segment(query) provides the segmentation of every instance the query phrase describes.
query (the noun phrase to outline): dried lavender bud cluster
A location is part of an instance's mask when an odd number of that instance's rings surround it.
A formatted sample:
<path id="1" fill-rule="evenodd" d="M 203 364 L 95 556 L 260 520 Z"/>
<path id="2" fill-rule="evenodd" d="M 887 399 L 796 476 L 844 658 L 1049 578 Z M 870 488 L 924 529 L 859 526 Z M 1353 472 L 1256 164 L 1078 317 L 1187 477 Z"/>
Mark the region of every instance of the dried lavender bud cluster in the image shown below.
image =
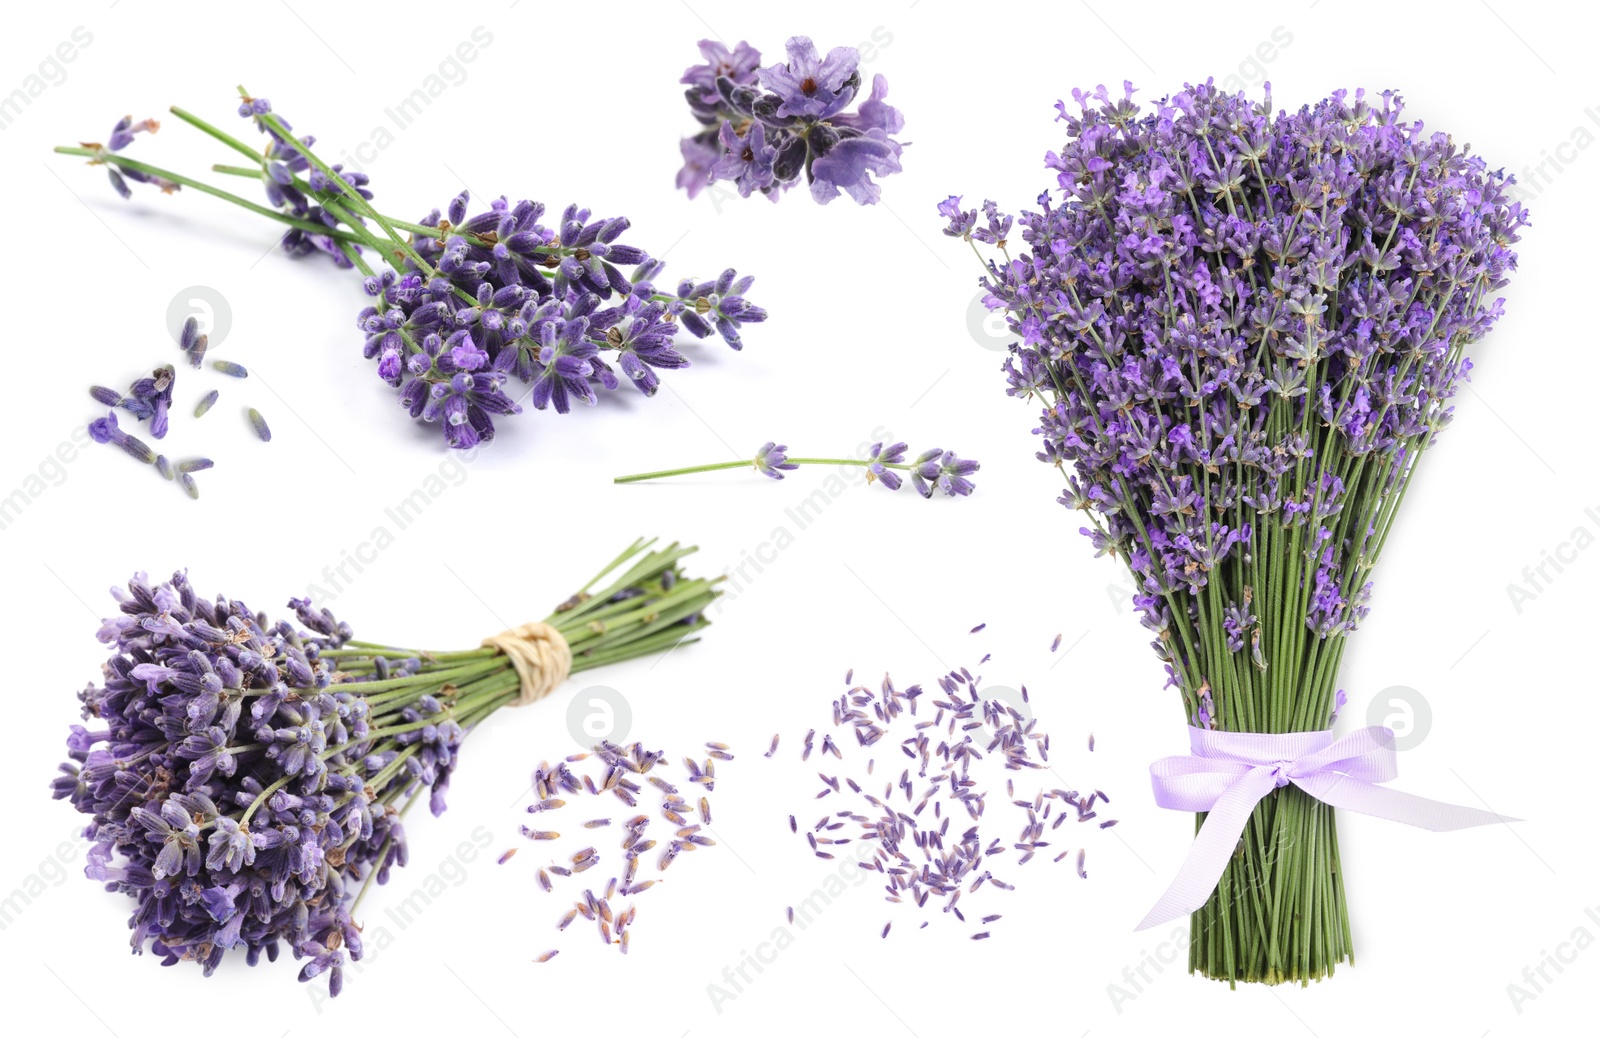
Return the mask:
<path id="1" fill-rule="evenodd" d="M 709 798 L 701 794 L 696 804 L 685 798 L 677 785 L 653 771 L 667 760 L 666 752 L 646 750 L 639 742 L 626 747 L 603 741 L 589 753 L 575 754 L 553 764 L 542 762 L 533 774 L 534 801 L 525 809 L 545 822 L 546 814 L 569 805 L 564 796 L 612 797 L 631 810 L 647 795 L 656 801 L 655 812 L 673 830 L 666 846 L 654 858 L 656 874 L 664 872 L 680 854 L 717 844 L 701 830 L 712 822 Z M 564 931 L 579 915 L 595 924 L 601 941 L 627 955 L 631 940 L 631 927 L 637 915 L 637 902 L 613 904 L 614 899 L 634 898 L 655 885 L 656 879 L 638 879 L 639 861 L 656 848 L 659 841 L 646 834 L 654 818 L 642 812 L 621 823 L 617 858 L 621 863 L 620 874 L 610 877 L 598 895 L 589 887 L 560 920 L 556 929 Z M 559 860 L 551 858 L 538 869 L 537 879 L 544 892 L 553 892 L 557 884 L 613 858 L 588 845 Z M 708 741 L 703 764 L 687 756 L 683 762 L 688 782 L 710 793 L 716 788 L 715 761 L 734 759 L 726 744 Z M 560 832 L 522 825 L 522 836 L 539 843 L 560 840 Z M 576 772 L 570 765 L 591 759 L 601 766 L 600 777 Z M 610 816 L 583 821 L 586 831 L 612 827 Z M 512 848 L 499 857 L 503 865 L 518 852 Z M 550 950 L 535 961 L 547 962 L 558 953 Z"/>
<path id="2" fill-rule="evenodd" d="M 865 842 L 869 850 L 854 852 L 860 868 L 882 874 L 886 901 L 924 908 L 937 897 L 942 911 L 966 924 L 959 900 L 985 886 L 1010 892 L 1015 886 L 995 874 L 1005 856 L 1015 851 L 1013 871 L 1053 847 L 1053 833 L 1069 820 L 1110 828 L 1116 820 L 1101 819 L 1095 805 L 1110 802 L 1106 794 L 1048 787 L 1019 798 L 1013 778 L 1005 779 L 1005 799 L 1021 813 L 1021 828 L 1004 837 L 985 783 L 1002 772 L 1048 769 L 1050 737 L 1016 706 L 980 692 L 981 679 L 964 668 L 938 678 L 939 696 L 930 697 L 933 717 L 915 720 L 925 690 L 917 684 L 900 691 L 886 674 L 877 694 L 845 677 L 849 689 L 832 703 L 833 726 L 848 729 L 854 741 L 853 761 L 846 761 L 841 742 L 825 732 L 818 747 L 815 730 L 806 732 L 799 759 L 809 760 L 813 751 L 841 762 L 846 774 L 819 773 L 818 800 L 848 798 L 859 803 L 825 814 L 803 832 L 814 856 L 831 861 L 853 842 Z M 912 763 L 874 792 L 875 755 L 892 745 Z M 1079 877 L 1086 878 L 1086 849 L 1079 847 L 1074 863 Z M 987 913 L 978 925 L 987 926 L 1001 916 Z M 802 833 L 794 814 L 787 821 L 792 832 Z M 909 725 L 912 733 L 894 741 L 898 721 L 900 733 Z M 1052 859 L 1063 862 L 1073 851 L 1061 850 Z M 1029 697 L 1025 685 L 1019 693 L 1025 709 Z M 972 939 L 987 939 L 988 930 L 972 934 Z M 776 752 L 779 740 L 775 734 L 768 756 Z"/>
<path id="3" fill-rule="evenodd" d="M 698 45 L 705 62 L 687 69 L 680 81 L 689 85 L 686 95 L 692 113 L 707 128 L 679 143 L 685 164 L 676 180 L 692 199 L 709 183 L 732 180 L 743 197 L 759 192 L 774 201 L 803 176 L 815 201 L 826 204 L 844 192 L 861 205 L 877 203 L 882 189 L 872 178 L 899 172 L 903 145 L 891 136 L 904 129 L 902 113 L 885 102 L 887 84 L 884 75 L 875 75 L 870 93 L 855 112 L 846 111 L 856 99 L 862 82 L 859 51 L 851 47 L 835 47 L 823 58 L 808 37 L 796 36 L 787 40 L 788 61 L 760 69 L 760 53 L 742 40 L 732 51 L 716 40 L 702 40 Z"/>
<path id="4" fill-rule="evenodd" d="M 1023 249 L 1012 250 L 1012 218 L 987 201 L 981 216 L 952 197 L 939 206 L 949 235 L 999 249 L 982 279 L 990 309 L 1005 311 L 1019 339 L 1005 367 L 1011 396 L 1042 402 L 1040 459 L 1068 473 L 1061 503 L 1089 515 L 1096 549 L 1125 560 L 1141 586 L 1135 602 L 1193 722 L 1239 730 L 1280 731 L 1321 727 L 1332 711 L 1339 646 L 1367 612 L 1372 572 L 1419 457 L 1452 417 L 1451 399 L 1472 368 L 1463 351 L 1496 323 L 1526 212 L 1509 194 L 1510 179 L 1442 134 L 1405 120 L 1400 96 L 1342 92 L 1291 113 L 1222 90 L 1207 81 L 1140 110 L 1129 84 L 1116 100 L 1103 87 L 1057 106 L 1069 140 L 1047 159 L 1062 195 L 1017 218 Z"/>
<path id="5" fill-rule="evenodd" d="M 102 406 L 124 409 L 137 420 L 149 422 L 151 434 L 155 439 L 164 439 L 169 429 L 169 416 L 176 379 L 173 367 L 165 364 L 156 367 L 150 375 L 133 381 L 126 396 L 105 386 L 91 385 L 89 395 Z M 167 456 L 158 454 L 140 439 L 121 429 L 114 410 L 102 418 L 91 420 L 87 431 L 94 442 L 114 444 L 139 461 L 154 465 L 161 476 L 170 481 L 175 478 L 173 468 Z M 200 332 L 197 319 L 192 316 L 185 320 L 178 338 L 179 347 L 189 354 L 193 366 L 199 368 L 208 344 L 208 336 Z M 191 499 L 197 499 L 200 491 L 192 473 L 213 467 L 210 460 L 201 458 L 180 462 L 176 469 L 176 479 Z M 248 377 L 248 370 L 242 365 L 232 361 L 214 360 L 212 367 L 224 375 L 240 378 Z M 270 440 L 271 433 L 259 412 L 252 408 L 247 410 L 246 417 L 256 435 L 263 440 Z M 210 390 L 196 405 L 193 416 L 200 418 L 219 398 L 219 390 Z"/>
<path id="6" fill-rule="evenodd" d="M 105 406 L 124 409 L 138 421 L 148 421 L 152 437 L 163 440 L 169 428 L 169 414 L 175 382 L 175 372 L 171 365 L 159 365 L 148 375 L 132 382 L 126 396 L 104 387 L 94 385 L 90 390 L 91 396 Z M 114 427 L 116 422 L 113 418 L 110 424 Z"/>

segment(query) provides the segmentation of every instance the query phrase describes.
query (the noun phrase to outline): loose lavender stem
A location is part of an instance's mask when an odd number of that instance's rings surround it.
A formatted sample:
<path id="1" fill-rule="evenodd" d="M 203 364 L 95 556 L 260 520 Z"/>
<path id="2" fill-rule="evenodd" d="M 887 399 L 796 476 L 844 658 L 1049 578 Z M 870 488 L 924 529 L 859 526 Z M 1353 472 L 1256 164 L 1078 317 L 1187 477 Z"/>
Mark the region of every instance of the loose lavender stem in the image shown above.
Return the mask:
<path id="1" fill-rule="evenodd" d="M 745 468 L 752 468 L 760 472 L 760 466 L 749 460 L 709 464 L 635 474 L 615 478 L 613 483 L 622 484 L 697 473 Z M 796 465 L 841 465 L 861 467 L 869 467 L 875 463 L 864 459 L 796 457 L 787 457 L 788 461 Z M 915 467 L 908 464 L 886 464 L 882 467 L 904 471 L 909 471 Z"/>

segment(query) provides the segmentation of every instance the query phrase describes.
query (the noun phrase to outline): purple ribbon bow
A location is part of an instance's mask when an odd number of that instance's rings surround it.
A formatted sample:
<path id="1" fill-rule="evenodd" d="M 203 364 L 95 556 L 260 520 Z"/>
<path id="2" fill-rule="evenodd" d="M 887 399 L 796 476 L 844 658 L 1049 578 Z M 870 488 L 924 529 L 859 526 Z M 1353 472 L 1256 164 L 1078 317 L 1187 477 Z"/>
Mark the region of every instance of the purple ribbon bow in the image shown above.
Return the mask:
<path id="1" fill-rule="evenodd" d="M 1214 731 L 1190 726 L 1191 756 L 1163 758 L 1150 766 L 1156 802 L 1161 808 L 1208 813 L 1177 877 L 1136 929 L 1146 929 L 1202 908 L 1218 884 L 1255 805 L 1274 789 L 1292 784 L 1328 805 L 1437 831 L 1444 831 L 1518 819 L 1408 794 L 1378 785 L 1397 777 L 1393 730 L 1380 726 L 1365 727 L 1335 741 L 1332 731 L 1268 734 Z"/>

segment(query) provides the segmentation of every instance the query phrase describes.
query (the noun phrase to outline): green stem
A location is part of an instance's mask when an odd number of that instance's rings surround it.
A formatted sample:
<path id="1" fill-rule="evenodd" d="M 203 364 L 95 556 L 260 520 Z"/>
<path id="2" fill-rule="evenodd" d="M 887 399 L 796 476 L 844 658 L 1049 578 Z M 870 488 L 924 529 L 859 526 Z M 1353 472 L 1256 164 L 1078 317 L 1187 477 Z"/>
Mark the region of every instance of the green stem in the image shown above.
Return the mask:
<path id="1" fill-rule="evenodd" d="M 149 164 L 99 149 L 70 146 L 57 146 L 54 151 L 60 154 L 87 157 L 97 162 L 123 169 L 129 169 L 164 179 L 223 200 L 254 213 L 310 233 L 326 235 L 338 241 L 352 241 L 364 243 L 364 239 L 322 224 L 304 220 L 248 200 L 219 188 Z"/>
<path id="2" fill-rule="evenodd" d="M 707 464 L 674 469 L 648 472 L 614 478 L 613 483 L 620 484 L 651 480 L 689 474 L 745 468 L 760 469 L 752 460 L 737 461 Z M 910 464 L 876 462 L 866 459 L 805 457 L 787 457 L 787 462 L 797 465 L 834 465 L 867 467 L 880 463 L 883 468 L 909 471 L 917 467 Z"/>

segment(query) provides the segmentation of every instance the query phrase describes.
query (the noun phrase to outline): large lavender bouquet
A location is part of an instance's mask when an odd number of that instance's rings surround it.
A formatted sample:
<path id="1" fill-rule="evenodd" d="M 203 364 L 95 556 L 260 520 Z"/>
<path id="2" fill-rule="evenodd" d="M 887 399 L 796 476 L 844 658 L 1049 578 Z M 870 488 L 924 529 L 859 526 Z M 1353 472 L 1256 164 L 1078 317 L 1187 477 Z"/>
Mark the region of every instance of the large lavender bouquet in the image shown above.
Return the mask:
<path id="1" fill-rule="evenodd" d="M 600 391 L 616 390 L 624 378 L 649 397 L 659 388 L 658 370 L 688 367 L 689 361 L 675 346 L 680 329 L 702 339 L 715 332 L 734 349 L 741 349 L 740 326 L 765 320 L 767 313 L 743 297 L 753 280 L 730 269 L 712 279 L 683 279 L 669 292 L 653 284 L 664 265 L 637 246 L 618 241 L 630 226 L 626 217 L 594 218 L 589 210 L 570 205 L 547 226 L 541 202 L 497 199 L 484 212 L 467 217 L 468 193 L 415 222 L 388 217 L 374 208 L 367 175 L 325 163 L 313 149 L 315 137 L 298 137 L 266 99 L 245 95 L 237 112 L 268 138 L 267 148 L 257 149 L 180 107 L 171 113 L 250 160 L 247 166 L 215 165 L 214 172 L 260 180 L 271 207 L 246 200 L 223 189 L 131 158 L 123 153 L 138 133 L 156 131 L 156 121 L 120 119 L 107 142 L 55 149 L 106 166 L 114 189 L 128 198 L 130 180 L 172 192 L 188 186 L 286 225 L 281 245 L 294 256 L 323 255 L 366 276 L 365 291 L 379 301 L 357 315 L 367 356 L 413 418 L 440 425 L 450 447 L 467 449 L 494 437 L 494 417 L 521 412 L 520 403 L 504 391 L 511 377 L 529 385 L 533 406 L 566 414 L 574 400 L 595 404 Z M 377 273 L 366 257 L 376 256 L 390 268 Z"/>
<path id="2" fill-rule="evenodd" d="M 1144 114 L 1131 98 L 1073 92 L 1077 110 L 1058 104 L 1070 138 L 1048 161 L 1063 195 L 1018 218 L 1025 249 L 1012 255 L 1011 218 L 987 202 L 982 215 L 951 198 L 940 206 L 950 235 L 997 249 L 982 282 L 1020 340 L 1005 366 L 1011 396 L 1043 402 L 1040 458 L 1066 473 L 1062 504 L 1085 513 L 1096 550 L 1125 561 L 1140 588 L 1135 602 L 1193 727 L 1235 732 L 1304 732 L 1328 728 L 1344 698 L 1336 679 L 1347 635 L 1367 613 L 1372 574 L 1423 452 L 1452 417 L 1451 398 L 1472 367 L 1463 352 L 1502 315 L 1500 298 L 1526 214 L 1508 195 L 1509 179 L 1441 134 L 1403 120 L 1400 97 L 1339 93 L 1290 114 L 1219 90 L 1208 82 L 1164 99 Z M 1221 980 L 1270 981 L 1321 979 L 1352 954 L 1332 808 L 1289 785 L 1260 802 L 1220 883 L 1192 922 L 1190 969 Z"/>
<path id="3" fill-rule="evenodd" d="M 74 725 L 54 792 L 91 817 L 88 876 L 135 898 L 132 944 L 137 953 L 147 945 L 167 964 L 195 959 L 209 976 L 231 948 L 243 947 L 252 966 L 263 953 L 275 960 L 282 942 L 304 963 L 302 981 L 327 973 L 332 994 L 339 994 L 344 957 L 362 958 L 360 928 L 351 916 L 365 890 L 407 861 L 403 816 L 421 798 L 439 815 L 461 741 L 472 727 L 503 706 L 536 698 L 575 671 L 668 650 L 707 625 L 702 613 L 718 593 L 709 580 L 684 578 L 678 562 L 696 549 L 637 542 L 541 623 L 496 636 L 482 648 L 435 653 L 355 640 L 349 626 L 303 598 L 289 601 L 299 625 L 253 612 L 242 601 L 199 597 L 182 572 L 154 586 L 141 573 L 115 594 L 122 614 L 104 622 L 98 637 L 114 647 L 101 683 L 80 693 L 87 726 Z"/>

